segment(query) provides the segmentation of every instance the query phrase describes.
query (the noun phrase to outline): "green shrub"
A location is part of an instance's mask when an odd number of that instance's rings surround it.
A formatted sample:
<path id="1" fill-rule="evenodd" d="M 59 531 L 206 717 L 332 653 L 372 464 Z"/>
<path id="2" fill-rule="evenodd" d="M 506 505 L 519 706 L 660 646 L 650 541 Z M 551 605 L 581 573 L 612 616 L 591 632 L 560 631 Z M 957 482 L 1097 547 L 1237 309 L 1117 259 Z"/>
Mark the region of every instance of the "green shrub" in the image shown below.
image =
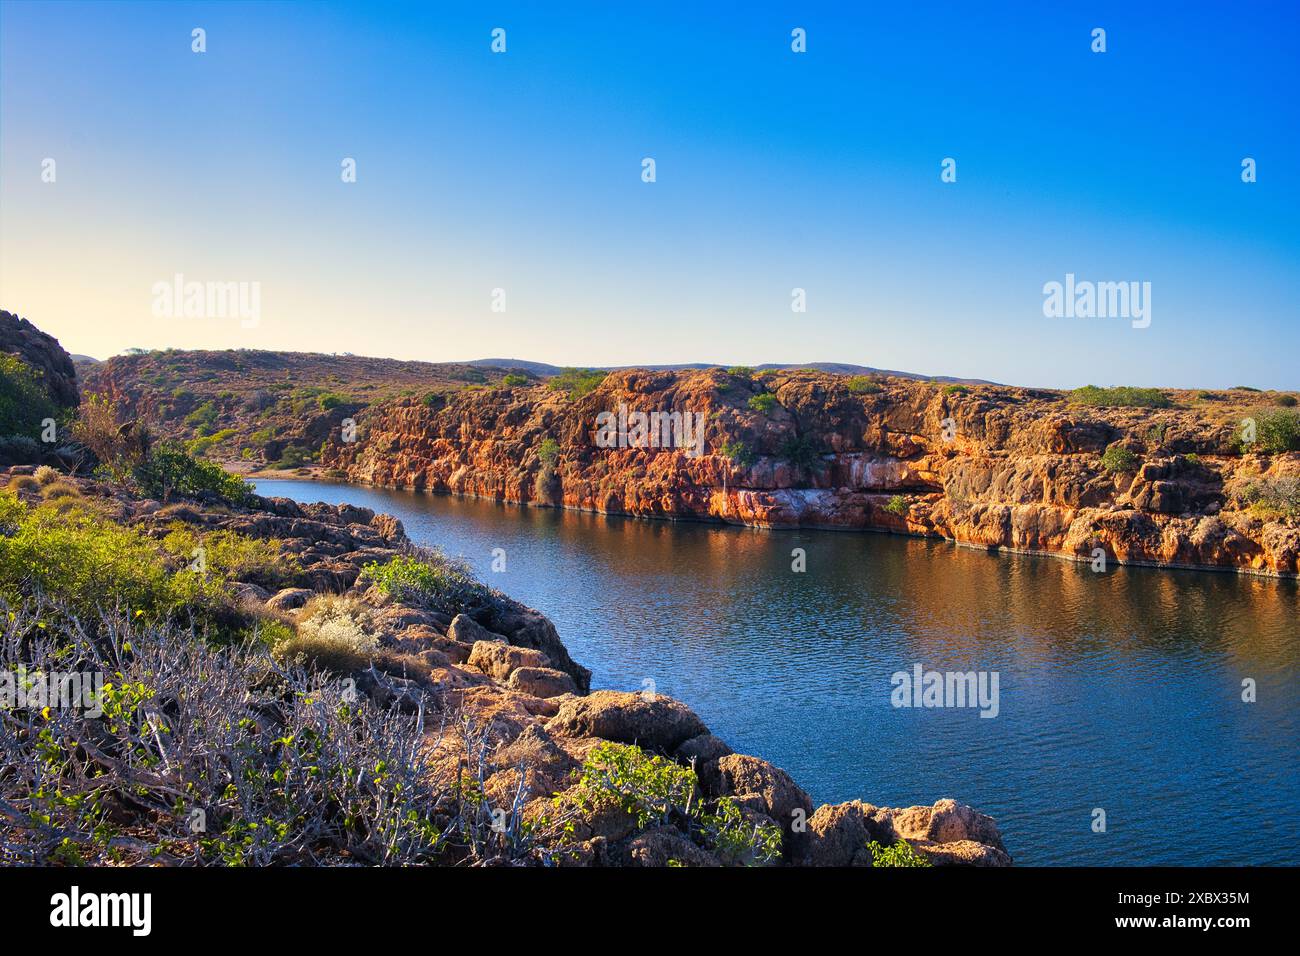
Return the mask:
<path id="1" fill-rule="evenodd" d="M 197 531 L 177 521 L 162 540 L 163 548 L 170 554 L 224 580 L 249 582 L 274 591 L 297 584 L 302 580 L 301 564 L 291 555 L 283 554 L 279 540 L 253 538 L 228 530 Z"/>
<path id="2" fill-rule="evenodd" d="M 858 394 L 876 394 L 883 391 L 883 386 L 868 376 L 864 376 L 860 375 L 849 378 L 847 384 L 848 389 L 851 393 Z"/>
<path id="3" fill-rule="evenodd" d="M 1139 457 L 1133 452 L 1121 444 L 1115 443 L 1107 447 L 1101 458 L 1102 467 L 1109 472 L 1117 474 L 1129 474 L 1136 471 L 1140 461 Z"/>
<path id="4" fill-rule="evenodd" d="M 712 811 L 702 811 L 699 815 L 699 824 L 707 845 L 717 853 L 723 863 L 731 865 L 767 865 L 780 861 L 782 853 L 782 834 L 779 827 L 770 823 L 754 823 L 745 817 L 741 809 L 731 798 L 724 797 L 717 800 Z"/>
<path id="5" fill-rule="evenodd" d="M 876 841 L 870 841 L 867 846 L 871 854 L 873 867 L 896 867 L 919 868 L 932 866 L 928 859 L 918 854 L 907 840 L 901 840 L 892 846 L 886 847 Z"/>
<path id="6" fill-rule="evenodd" d="M 350 399 L 346 396 L 338 393 L 328 392 L 318 396 L 316 400 L 319 408 L 323 411 L 329 411 L 349 403 Z"/>
<path id="7" fill-rule="evenodd" d="M 46 419 L 60 420 L 65 412 L 56 405 L 45 390 L 40 373 L 15 356 L 0 352 L 0 435 L 21 435 L 35 440 L 40 437 Z"/>
<path id="8" fill-rule="evenodd" d="M 1232 391 L 1240 391 L 1253 392 L 1257 393 L 1261 391 L 1260 389 L 1254 387 L 1241 385 L 1231 387 Z"/>
<path id="9" fill-rule="evenodd" d="M 909 509 L 905 498 L 901 495 L 894 495 L 885 506 L 885 510 L 896 515 L 905 517 L 908 513 Z"/>
<path id="10" fill-rule="evenodd" d="M 719 451 L 739 467 L 744 468 L 750 467 L 756 459 L 754 451 L 741 440 L 724 440 Z"/>
<path id="11" fill-rule="evenodd" d="M 1300 412 L 1283 409 L 1265 409 L 1254 413 L 1256 424 L 1256 441 L 1248 450 L 1271 454 L 1300 450 Z"/>
<path id="12" fill-rule="evenodd" d="M 504 386 L 511 387 L 515 387 L 529 384 L 529 378 L 525 375 L 517 373 L 509 373 L 502 378 L 501 382 Z"/>
<path id="13" fill-rule="evenodd" d="M 28 508 L 7 492 L 0 492 L 0 523 L 9 533 L 0 536 L 0 595 L 12 605 L 34 595 L 54 596 L 77 617 L 90 620 L 103 611 L 121 610 L 159 621 L 183 615 L 203 619 L 218 608 L 225 596 L 220 582 L 190 572 L 171 573 L 157 544 L 141 532 L 115 524 L 82 507 L 64 511 L 51 504 Z"/>
<path id="14" fill-rule="evenodd" d="M 44 486 L 56 481 L 62 477 L 60 472 L 56 469 L 47 465 L 41 465 L 34 470 L 33 477 L 39 485 Z"/>
<path id="15" fill-rule="evenodd" d="M 173 443 L 161 443 L 151 449 L 144 461 L 136 470 L 135 478 L 143 492 L 152 497 L 163 499 L 176 495 L 191 497 L 209 493 L 231 504 L 245 505 L 252 499 L 252 489 L 243 479 L 228 473 L 216 464 L 196 459 Z"/>
<path id="16" fill-rule="evenodd" d="M 1296 407 L 1298 403 L 1296 396 L 1288 394 L 1283 394 L 1276 397 L 1275 404 L 1282 407 L 1291 408 Z"/>
<path id="17" fill-rule="evenodd" d="M 556 440 L 548 437 L 542 441 L 538 448 L 538 455 L 539 459 L 544 466 L 554 466 L 559 457 L 560 451 L 560 446 Z"/>
<path id="18" fill-rule="evenodd" d="M 212 401 L 208 400 L 184 417 L 184 423 L 192 427 L 203 426 L 212 427 L 218 418 L 218 410 Z"/>
<path id="19" fill-rule="evenodd" d="M 484 605 L 490 601 L 491 591 L 477 580 L 464 562 L 449 558 L 434 549 L 422 549 L 416 554 L 398 556 L 385 563 L 372 562 L 364 566 L 362 575 L 383 593 L 402 601 L 446 613 L 453 614 Z"/>
<path id="20" fill-rule="evenodd" d="M 753 410 L 766 414 L 770 413 L 773 408 L 777 405 L 777 400 L 775 395 L 769 392 L 763 392 L 750 397 L 748 401 L 748 407 Z"/>
<path id="21" fill-rule="evenodd" d="M 727 369 L 728 374 L 735 377 L 750 378 L 755 374 L 755 370 L 751 367 L 745 366 L 734 366 Z"/>
<path id="22" fill-rule="evenodd" d="M 555 390 L 566 392 L 570 399 L 580 398 L 594 391 L 605 379 L 607 372 L 592 369 L 566 368 L 546 382 L 548 387 Z"/>
<path id="23" fill-rule="evenodd" d="M 695 798 L 697 779 L 694 771 L 662 756 L 650 756 L 637 746 L 602 742 L 592 749 L 585 760 L 576 784 L 565 796 L 587 814 L 614 807 L 634 817 L 639 827 L 665 824 L 676 815 L 686 816 Z"/>
<path id="24" fill-rule="evenodd" d="M 446 405 L 446 395 L 440 392 L 432 391 L 427 393 L 422 397 L 421 402 L 424 406 L 433 409 L 439 409 Z"/>
<path id="25" fill-rule="evenodd" d="M 1139 407 L 1160 408 L 1169 407 L 1172 403 L 1159 389 L 1125 386 L 1106 388 L 1088 385 L 1069 392 L 1071 400 L 1079 404 L 1100 407 Z"/>
<path id="26" fill-rule="evenodd" d="M 226 441 L 237 433 L 235 428 L 226 428 L 212 434 L 198 437 L 185 444 L 186 451 L 193 456 L 202 457 L 213 447 Z"/>
<path id="27" fill-rule="evenodd" d="M 960 384 L 949 384 L 944 386 L 943 393 L 948 395 L 965 394 L 969 393 L 969 389 L 967 386 Z"/>

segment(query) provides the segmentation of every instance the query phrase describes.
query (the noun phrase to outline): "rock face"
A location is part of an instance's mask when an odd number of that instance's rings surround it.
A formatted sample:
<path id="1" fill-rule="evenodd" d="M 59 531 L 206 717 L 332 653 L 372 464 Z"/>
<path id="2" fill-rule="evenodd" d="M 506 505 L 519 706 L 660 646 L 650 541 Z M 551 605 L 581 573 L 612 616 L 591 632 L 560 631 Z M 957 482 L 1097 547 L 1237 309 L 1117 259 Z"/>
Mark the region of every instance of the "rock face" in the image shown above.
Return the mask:
<path id="1" fill-rule="evenodd" d="M 1245 392 L 1170 392 L 1171 408 L 1098 408 L 1070 403 L 1067 393 L 992 385 L 953 387 L 893 378 L 853 392 L 852 379 L 813 371 L 731 374 L 720 369 L 682 372 L 613 371 L 591 394 L 575 399 L 544 386 L 468 390 L 439 397 L 434 403 L 404 398 L 372 408 L 362 416 L 359 442 L 327 446 L 325 463 L 343 470 L 350 480 L 614 514 L 711 520 L 758 526 L 877 530 L 941 537 L 975 547 L 1139 564 L 1213 567 L 1276 575 L 1296 575 L 1300 535 L 1294 519 L 1260 517 L 1249 510 L 1246 495 L 1251 481 L 1300 477 L 1300 453 L 1241 455 L 1237 443 L 1242 420 L 1262 413 L 1263 399 Z M 671 447 L 671 419 L 659 420 L 670 440 L 637 447 L 603 447 L 599 415 L 624 410 L 701 416 L 703 437 L 697 449 Z M 1113 472 L 1102 465 L 1102 453 L 1117 444 L 1134 455 L 1132 469 Z M 558 459 L 543 461 L 543 441 L 558 442 Z"/>
<path id="2" fill-rule="evenodd" d="M 79 394 L 75 369 L 70 356 L 55 338 L 43 332 L 26 320 L 4 310 L 0 310 L 0 352 L 15 355 L 38 372 L 51 399 L 59 405 L 72 408 L 79 404 Z"/>

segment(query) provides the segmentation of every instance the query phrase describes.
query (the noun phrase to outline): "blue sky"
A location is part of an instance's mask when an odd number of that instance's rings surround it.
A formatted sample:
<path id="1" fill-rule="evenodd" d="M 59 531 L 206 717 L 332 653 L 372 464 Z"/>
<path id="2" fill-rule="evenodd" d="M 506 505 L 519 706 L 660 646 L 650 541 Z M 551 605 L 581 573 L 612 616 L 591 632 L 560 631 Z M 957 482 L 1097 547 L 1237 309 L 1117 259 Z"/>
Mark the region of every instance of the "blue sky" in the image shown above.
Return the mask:
<path id="1" fill-rule="evenodd" d="M 69 350 L 104 356 L 128 347 L 283 348 L 447 360 L 509 355 L 562 364 L 844 362 L 1037 385 L 1300 386 L 1300 185 L 1300 14 L 1294 4 L 888 4 L 844 12 L 833 5 L 538 5 L 302 3 L 22 3 L 0 2 L 0 303 L 59 336 Z M 1042 286 L 1069 273 L 1088 280 L 1151 282 L 1151 327 L 1135 330 L 1126 319 L 1045 318 Z M 159 318 L 151 310 L 153 284 L 181 272 L 187 280 L 259 282 L 262 312 L 254 329 L 226 317 Z M 1242 157 L 1258 161 L 1258 183 L 1241 183 Z M 790 51 L 792 28 L 807 29 L 808 53 Z M 340 182 L 342 158 L 357 159 L 357 183 Z M 207 53 L 191 53 L 191 28 L 207 30 Z M 492 28 L 506 29 L 507 53 L 490 52 Z M 940 182 L 943 158 L 957 160 L 957 182 Z M 1106 29 L 1107 52 L 1090 51 L 1092 28 Z M 642 158 L 656 159 L 657 182 L 641 182 Z M 793 288 L 806 289 L 807 312 L 790 311 Z M 57 160 L 57 182 L 40 181 L 45 157 Z M 506 312 L 490 311 L 495 288 L 505 289 Z"/>

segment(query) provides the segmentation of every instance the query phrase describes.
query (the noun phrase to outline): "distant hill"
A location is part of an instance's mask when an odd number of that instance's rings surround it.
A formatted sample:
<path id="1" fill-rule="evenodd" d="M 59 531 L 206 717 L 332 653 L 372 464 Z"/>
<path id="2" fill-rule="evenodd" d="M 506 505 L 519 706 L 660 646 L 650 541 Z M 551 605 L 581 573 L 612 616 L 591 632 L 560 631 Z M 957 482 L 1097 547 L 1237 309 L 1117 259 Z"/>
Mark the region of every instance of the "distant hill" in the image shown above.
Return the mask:
<path id="1" fill-rule="evenodd" d="M 997 384 L 987 380 L 938 375 L 934 376 L 902 371 L 877 368 L 845 363 L 812 362 L 808 363 L 769 363 L 753 366 L 756 370 L 777 369 L 813 369 L 834 374 L 857 375 L 872 375 L 901 378 L 911 380 L 966 384 Z M 473 361 L 466 364 L 480 367 L 522 370 L 542 378 L 554 376 L 562 371 L 562 367 L 540 362 L 506 358 L 487 358 Z M 689 363 L 681 364 L 618 366 L 595 366 L 599 371 L 614 371 L 636 368 L 658 371 L 671 371 L 694 370 L 728 366 L 718 363 Z"/>

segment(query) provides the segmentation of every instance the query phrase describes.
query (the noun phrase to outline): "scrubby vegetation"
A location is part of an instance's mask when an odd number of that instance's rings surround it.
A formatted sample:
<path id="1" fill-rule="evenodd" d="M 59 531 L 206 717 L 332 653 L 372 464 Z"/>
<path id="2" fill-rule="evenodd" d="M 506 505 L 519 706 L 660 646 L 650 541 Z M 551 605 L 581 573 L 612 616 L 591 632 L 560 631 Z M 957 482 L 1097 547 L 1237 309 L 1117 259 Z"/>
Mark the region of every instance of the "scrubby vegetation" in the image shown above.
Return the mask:
<path id="1" fill-rule="evenodd" d="M 724 797 L 712 802 L 710 807 L 701 799 L 695 770 L 661 756 L 648 754 L 637 746 L 602 741 L 587 756 L 574 787 L 556 796 L 553 801 L 555 816 L 542 822 L 540 830 L 559 833 L 562 850 L 565 821 L 575 813 L 584 817 L 612 810 L 629 815 L 640 829 L 649 826 L 674 826 L 717 855 L 726 863 L 736 865 L 764 865 L 776 862 L 781 858 L 782 831 L 770 822 L 752 823 L 732 800 Z"/>
<path id="2" fill-rule="evenodd" d="M 1158 389 L 1123 386 L 1107 388 L 1088 385 L 1069 392 L 1070 401 L 1080 404 L 1099 407 L 1135 407 L 1162 408 L 1171 407 L 1172 403 L 1168 397 Z"/>
<path id="3" fill-rule="evenodd" d="M 1252 416 L 1256 426 L 1256 442 L 1243 445 L 1243 450 L 1274 454 L 1300 450 L 1300 412 L 1286 409 L 1277 408 L 1255 411 Z"/>
<path id="4" fill-rule="evenodd" d="M 528 376 L 517 373 L 509 373 L 502 378 L 502 385 L 509 387 L 515 387 L 529 384 L 530 380 Z"/>
<path id="5" fill-rule="evenodd" d="M 907 841 L 901 840 L 891 846 L 885 846 L 874 840 L 868 843 L 868 848 L 871 854 L 873 867 L 898 867 L 919 868 L 928 867 L 932 865 L 926 858 L 917 853 Z"/>
<path id="6" fill-rule="evenodd" d="M 363 568 L 363 577 L 374 584 L 381 592 L 409 604 L 449 614 L 454 614 L 484 606 L 492 600 L 492 591 L 474 577 L 468 565 L 457 559 L 452 559 L 433 548 L 419 548 L 384 563 L 370 563 Z"/>
<path id="7" fill-rule="evenodd" d="M 1249 482 L 1244 490 L 1243 497 L 1248 504 L 1252 513 L 1267 520 L 1288 519 L 1300 519 L 1300 479 L 1295 476 L 1281 476 Z"/>
<path id="8" fill-rule="evenodd" d="M 102 675 L 102 688 L 81 706 L 27 706 L 0 710 L 0 816 L 4 817 L 3 856 L 16 862 L 77 864 L 146 863 L 249 865 L 342 863 L 403 864 L 438 862 L 446 847 L 437 820 L 447 820 L 455 808 L 448 791 L 429 777 L 420 718 L 378 709 L 339 684 L 275 662 L 263 648 L 215 650 L 183 629 L 112 616 L 100 620 L 73 618 L 59 605 L 18 606 L 0 620 L 0 670 L 37 675 L 70 670 Z"/>
<path id="9" fill-rule="evenodd" d="M 57 423 L 66 417 L 64 410 L 58 407 L 47 393 L 39 373 L 16 356 L 0 353 L 0 435 L 25 437 L 34 441 L 40 438 L 46 419 L 54 419 Z"/>
<path id="10" fill-rule="evenodd" d="M 723 441 L 719 449 L 722 455 L 728 458 L 738 467 L 747 468 L 751 466 L 757 458 L 754 451 L 742 441 L 728 439 Z"/>
<path id="11" fill-rule="evenodd" d="M 904 517 L 908 514 L 908 506 L 905 498 L 901 495 L 893 495 L 885 506 L 885 510 L 893 514 Z"/>
<path id="12" fill-rule="evenodd" d="M 847 388 L 851 393 L 864 395 L 869 394 L 876 394 L 883 391 L 883 386 L 878 382 L 867 376 L 853 376 L 848 379 L 847 384 Z"/>
<path id="13" fill-rule="evenodd" d="M 212 496 L 232 504 L 247 504 L 252 498 L 252 489 L 242 478 L 228 473 L 217 464 L 196 459 L 179 446 L 165 441 L 152 448 L 135 470 L 134 477 L 140 488 L 147 495 L 165 500 L 173 495 L 192 496 Z"/>
<path id="14" fill-rule="evenodd" d="M 88 621 L 104 612 L 125 613 L 148 623 L 187 622 L 218 643 L 248 638 L 259 622 L 258 616 L 239 605 L 227 585 L 237 574 L 262 579 L 293 573 L 285 558 L 270 555 L 271 544 L 244 539 L 232 533 L 210 533 L 201 538 L 187 532 L 173 532 L 160 541 L 130 527 L 124 527 L 82 502 L 64 508 L 62 500 L 27 506 L 11 492 L 0 492 L 0 598 L 13 605 L 29 597 L 56 597 L 69 614 Z"/>
<path id="15" fill-rule="evenodd" d="M 775 395 L 769 392 L 763 392 L 750 397 L 747 404 L 750 409 L 768 415 L 777 404 L 777 400 Z"/>
<path id="16" fill-rule="evenodd" d="M 580 398 L 594 391 L 604 381 L 607 372 L 591 369 L 567 368 L 547 381 L 548 387 L 554 390 L 565 392 L 571 400 Z"/>
<path id="17" fill-rule="evenodd" d="M 1101 458 L 1102 467 L 1107 471 L 1116 474 L 1130 474 L 1136 471 L 1140 461 L 1139 456 L 1128 448 L 1115 442 L 1106 448 Z"/>

